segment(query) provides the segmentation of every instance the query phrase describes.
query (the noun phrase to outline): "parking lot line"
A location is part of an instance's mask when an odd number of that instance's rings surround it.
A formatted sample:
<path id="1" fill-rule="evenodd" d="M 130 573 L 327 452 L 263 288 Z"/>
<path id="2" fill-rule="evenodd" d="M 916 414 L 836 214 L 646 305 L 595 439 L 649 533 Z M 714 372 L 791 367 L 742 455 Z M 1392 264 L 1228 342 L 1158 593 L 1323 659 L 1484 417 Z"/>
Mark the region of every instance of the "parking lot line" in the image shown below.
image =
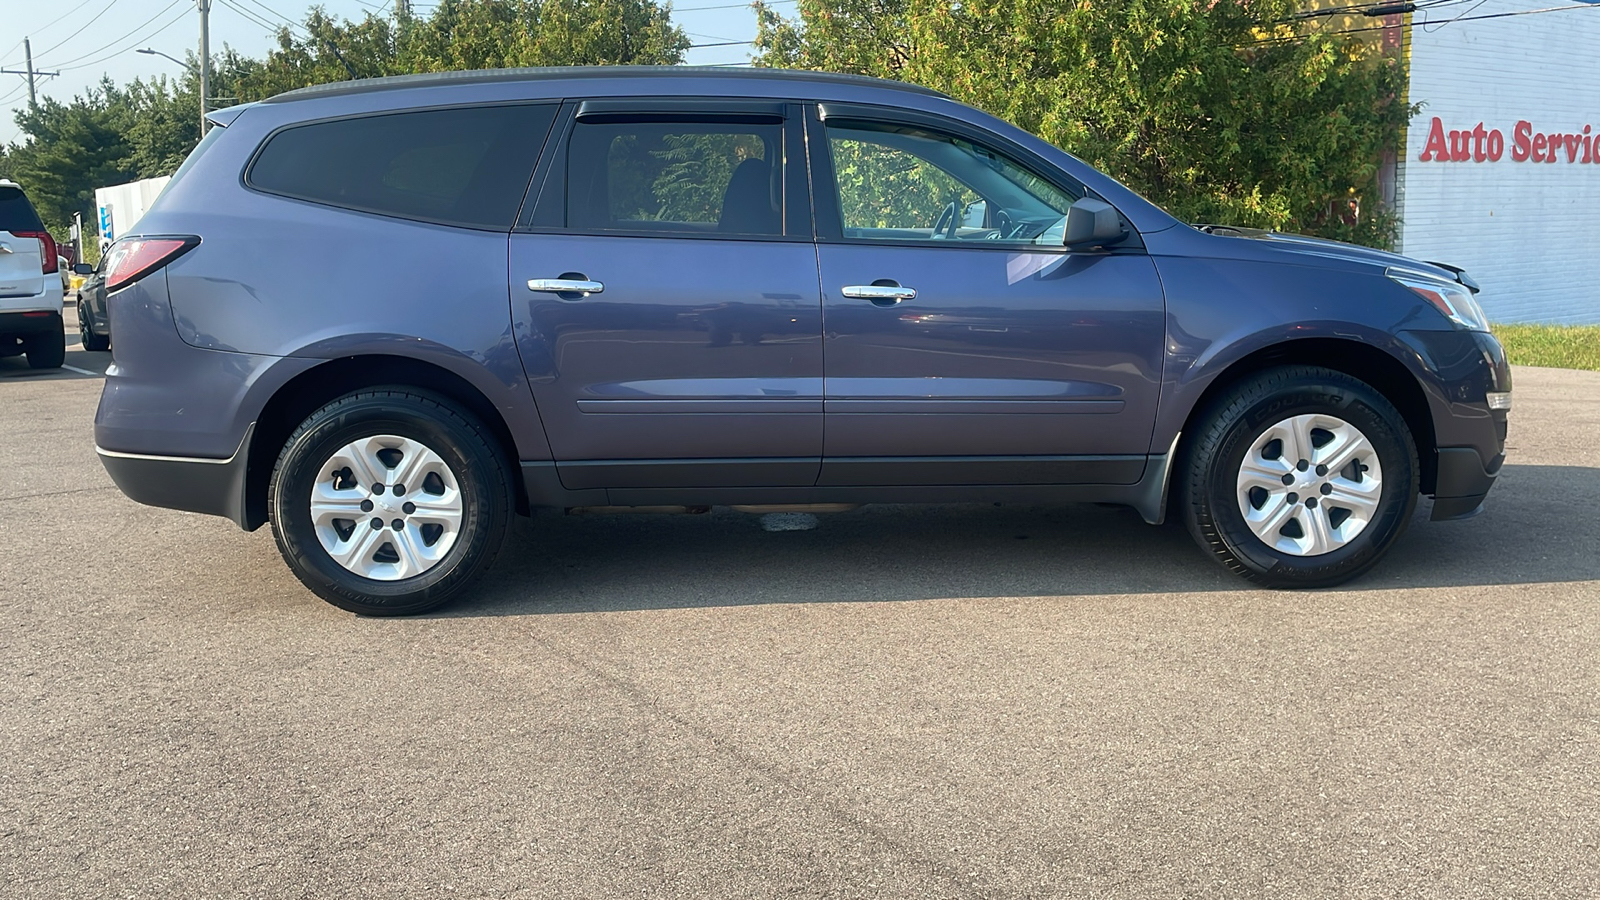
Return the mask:
<path id="1" fill-rule="evenodd" d="M 84 369 L 69 365 L 64 364 L 60 367 L 66 370 L 85 375 L 94 376 L 101 376 L 102 373 Z"/>

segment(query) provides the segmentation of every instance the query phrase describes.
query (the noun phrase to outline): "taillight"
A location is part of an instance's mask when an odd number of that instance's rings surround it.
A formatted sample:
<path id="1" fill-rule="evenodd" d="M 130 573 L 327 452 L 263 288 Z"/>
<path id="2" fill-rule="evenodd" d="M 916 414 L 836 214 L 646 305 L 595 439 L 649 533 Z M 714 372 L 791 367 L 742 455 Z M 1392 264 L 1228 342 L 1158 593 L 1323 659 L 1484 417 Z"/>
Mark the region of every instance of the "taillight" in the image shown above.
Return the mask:
<path id="1" fill-rule="evenodd" d="M 107 252 L 105 263 L 105 285 L 108 294 L 129 285 L 168 264 L 201 242 L 197 236 L 161 236 L 157 237 L 126 238 L 115 243 Z"/>
<path id="2" fill-rule="evenodd" d="M 39 240 L 41 244 L 42 264 L 42 273 L 46 275 L 59 272 L 58 260 L 59 250 L 53 238 L 47 231 L 12 232 L 16 238 L 34 238 Z"/>

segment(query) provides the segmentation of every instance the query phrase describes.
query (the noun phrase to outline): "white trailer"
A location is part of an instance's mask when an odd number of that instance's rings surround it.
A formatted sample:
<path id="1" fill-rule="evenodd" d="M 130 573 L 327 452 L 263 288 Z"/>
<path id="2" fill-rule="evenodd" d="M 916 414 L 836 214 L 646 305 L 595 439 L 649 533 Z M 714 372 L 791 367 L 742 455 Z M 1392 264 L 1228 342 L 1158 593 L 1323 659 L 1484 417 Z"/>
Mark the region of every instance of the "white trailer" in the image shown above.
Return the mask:
<path id="1" fill-rule="evenodd" d="M 130 233 L 170 180 L 170 175 L 96 189 L 95 194 L 99 232 L 100 248 L 103 253 L 110 244 L 125 234 Z"/>

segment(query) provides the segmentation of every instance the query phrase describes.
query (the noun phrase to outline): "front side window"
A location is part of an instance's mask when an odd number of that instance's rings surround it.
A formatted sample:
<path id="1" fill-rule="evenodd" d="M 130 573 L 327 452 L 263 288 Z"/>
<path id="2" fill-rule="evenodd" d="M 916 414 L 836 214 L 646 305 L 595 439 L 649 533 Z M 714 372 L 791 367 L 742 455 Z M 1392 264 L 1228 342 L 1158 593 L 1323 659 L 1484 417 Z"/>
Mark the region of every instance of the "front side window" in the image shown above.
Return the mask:
<path id="1" fill-rule="evenodd" d="M 834 169 L 844 238 L 895 241 L 980 241 L 1010 245 L 1061 245 L 1065 215 L 1075 197 L 1001 154 L 959 138 L 911 128 L 828 125 L 827 134 Z"/>
<path id="2" fill-rule="evenodd" d="M 567 227 L 580 230 L 608 230 L 774 236 L 783 234 L 781 123 L 595 123 L 576 123 L 568 152 Z"/>
<path id="3" fill-rule="evenodd" d="M 510 230 L 555 113 L 553 105 L 516 105 L 420 111 L 336 120 L 293 127 L 276 133 L 259 152 L 247 175 L 247 183 L 258 190 L 341 207 L 447 224 Z"/>

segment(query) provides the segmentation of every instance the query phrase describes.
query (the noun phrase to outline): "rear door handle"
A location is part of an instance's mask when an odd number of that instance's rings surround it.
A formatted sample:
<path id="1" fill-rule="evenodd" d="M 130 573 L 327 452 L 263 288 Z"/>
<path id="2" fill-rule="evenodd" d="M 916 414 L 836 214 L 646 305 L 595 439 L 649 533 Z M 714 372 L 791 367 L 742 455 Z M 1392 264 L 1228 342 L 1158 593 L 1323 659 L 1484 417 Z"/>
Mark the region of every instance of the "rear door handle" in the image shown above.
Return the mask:
<path id="1" fill-rule="evenodd" d="M 915 289 L 892 283 L 877 283 L 870 285 L 849 285 L 841 288 L 841 294 L 847 298 L 870 300 L 879 305 L 893 305 L 902 301 L 915 299 L 917 293 Z"/>
<path id="2" fill-rule="evenodd" d="M 573 294 L 580 296 L 602 293 L 605 287 L 602 282 L 564 276 L 560 278 L 546 279 L 532 279 L 527 282 L 527 286 L 530 291 L 544 293 L 554 293 L 562 295 Z"/>

